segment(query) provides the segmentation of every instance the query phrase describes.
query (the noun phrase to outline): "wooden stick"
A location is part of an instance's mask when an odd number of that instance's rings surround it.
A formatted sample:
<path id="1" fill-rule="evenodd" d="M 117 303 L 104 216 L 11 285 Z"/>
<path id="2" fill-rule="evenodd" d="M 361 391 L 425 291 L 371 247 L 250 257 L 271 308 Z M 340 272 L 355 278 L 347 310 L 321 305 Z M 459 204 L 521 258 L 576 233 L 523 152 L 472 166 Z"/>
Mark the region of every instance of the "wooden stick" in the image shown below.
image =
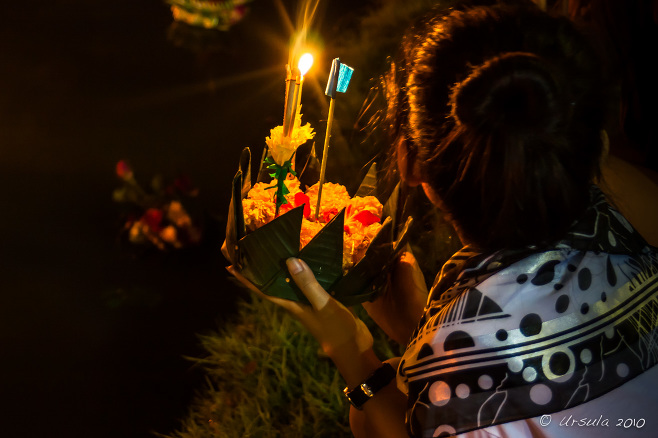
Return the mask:
<path id="1" fill-rule="evenodd" d="M 322 189 L 324 181 L 327 162 L 329 145 L 331 134 L 332 125 L 334 116 L 334 111 L 335 99 L 331 97 L 330 103 L 327 122 L 327 126 L 325 135 L 325 139 L 322 158 L 320 178 L 319 183 L 317 203 L 315 213 L 315 218 L 317 222 L 319 214 L 320 209 Z"/>

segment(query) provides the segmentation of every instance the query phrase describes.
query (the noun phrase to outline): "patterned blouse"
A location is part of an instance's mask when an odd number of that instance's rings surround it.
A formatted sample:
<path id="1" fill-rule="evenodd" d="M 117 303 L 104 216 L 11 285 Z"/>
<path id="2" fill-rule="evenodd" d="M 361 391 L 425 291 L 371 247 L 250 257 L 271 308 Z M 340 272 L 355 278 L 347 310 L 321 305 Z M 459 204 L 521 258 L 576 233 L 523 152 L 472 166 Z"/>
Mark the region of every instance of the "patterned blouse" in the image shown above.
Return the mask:
<path id="1" fill-rule="evenodd" d="M 565 238 L 550 248 L 528 248 L 482 255 L 465 246 L 444 265 L 431 290 L 424 313 L 398 368 L 398 387 L 408 395 L 407 428 L 412 437 L 447 436 L 569 409 L 606 394 L 653 367 L 658 359 L 658 249 L 647 244 L 622 215 L 609 205 L 598 188 L 593 188 L 590 206 L 583 218 L 574 224 Z"/>

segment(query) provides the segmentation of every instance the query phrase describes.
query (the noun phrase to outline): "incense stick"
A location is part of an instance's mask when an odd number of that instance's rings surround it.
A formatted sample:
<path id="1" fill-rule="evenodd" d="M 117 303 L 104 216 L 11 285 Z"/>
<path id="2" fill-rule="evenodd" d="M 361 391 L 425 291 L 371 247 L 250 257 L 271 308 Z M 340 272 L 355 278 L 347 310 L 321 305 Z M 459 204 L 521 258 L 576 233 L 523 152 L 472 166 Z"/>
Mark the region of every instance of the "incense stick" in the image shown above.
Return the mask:
<path id="1" fill-rule="evenodd" d="M 315 213 L 315 218 L 317 222 L 320 209 L 321 201 L 322 190 L 324 182 L 326 169 L 331 132 L 334 115 L 335 99 L 331 97 L 330 102 L 325 138 L 322 157 L 320 178 L 319 183 L 317 203 Z"/>

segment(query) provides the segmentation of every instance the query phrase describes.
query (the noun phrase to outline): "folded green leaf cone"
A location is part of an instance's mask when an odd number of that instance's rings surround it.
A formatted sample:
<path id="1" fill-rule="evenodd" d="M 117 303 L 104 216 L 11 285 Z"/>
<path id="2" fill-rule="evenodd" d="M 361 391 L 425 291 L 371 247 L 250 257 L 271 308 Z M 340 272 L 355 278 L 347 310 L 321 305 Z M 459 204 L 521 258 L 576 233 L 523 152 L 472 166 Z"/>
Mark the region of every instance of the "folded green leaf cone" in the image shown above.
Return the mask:
<path id="1" fill-rule="evenodd" d="M 396 236 L 391 217 L 385 219 L 380 230 L 368 247 L 362 259 L 345 274 L 343 274 L 343 236 L 345 211 L 343 210 L 324 226 L 306 246 L 300 250 L 300 234 L 303 217 L 303 206 L 294 208 L 252 232 L 246 234 L 242 203 L 251 186 L 250 175 L 250 151 L 245 147 L 240 160 L 240 167 L 233 180 L 232 195 L 227 223 L 226 240 L 227 257 L 239 272 L 266 294 L 295 301 L 308 302 L 303 294 L 291 279 L 285 263 L 287 258 L 298 257 L 306 262 L 323 288 L 343 304 L 349 306 L 373 299 L 386 283 L 386 271 L 405 246 L 411 221 L 410 217 Z M 374 166 L 366 176 L 357 194 L 362 197 L 374 191 Z M 395 218 L 395 205 L 388 203 L 383 210 Z M 390 201 L 397 197 L 392 196 Z"/>

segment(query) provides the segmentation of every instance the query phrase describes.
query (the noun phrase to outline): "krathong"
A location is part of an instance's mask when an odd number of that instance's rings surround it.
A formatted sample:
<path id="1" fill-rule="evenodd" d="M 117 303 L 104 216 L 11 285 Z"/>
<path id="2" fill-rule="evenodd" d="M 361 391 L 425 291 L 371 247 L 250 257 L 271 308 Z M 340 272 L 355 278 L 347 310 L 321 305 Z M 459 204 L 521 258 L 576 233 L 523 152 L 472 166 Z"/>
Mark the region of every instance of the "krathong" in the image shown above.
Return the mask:
<path id="1" fill-rule="evenodd" d="M 344 186 L 324 181 L 336 92 L 345 92 L 353 70 L 335 58 L 325 94 L 331 99 L 323 152 L 320 181 L 303 190 L 293 165 L 298 148 L 315 136 L 314 130 L 309 123 L 302 125 L 299 100 L 303 78 L 301 65 L 293 69 L 287 68 L 286 99 L 283 124 L 272 129 L 266 140 L 267 149 L 263 154 L 259 176 L 263 176 L 263 167 L 271 180 L 251 183 L 251 152 L 247 147 L 243 151 L 238 172 L 234 178 L 226 232 L 225 255 L 235 268 L 265 294 L 306 303 L 306 298 L 290 278 L 285 262 L 290 257 L 300 258 L 306 262 L 323 288 L 345 305 L 354 305 L 373 298 L 386 282 L 385 271 L 405 245 L 410 219 L 401 228 L 395 225 L 397 196 L 392 196 L 384 206 L 376 196 L 376 168 L 373 163 L 354 197 L 350 196 Z M 316 158 L 311 147 L 310 158 Z"/>
<path id="2" fill-rule="evenodd" d="M 310 242 L 320 230 L 344 209 L 343 258 L 343 269 L 345 273 L 362 258 L 369 244 L 381 228 L 381 219 L 383 206 L 375 196 L 357 196 L 351 198 L 345 187 L 339 184 L 329 183 L 324 183 L 324 193 L 320 215 L 317 220 L 311 216 L 311 205 L 315 205 L 318 195 L 319 184 L 313 185 L 304 192 L 300 190 L 300 182 L 295 176 L 284 181 L 288 189 L 287 200 L 278 213 L 283 214 L 297 207 L 303 207 L 303 215 L 300 236 L 300 249 Z M 262 182 L 256 184 L 250 189 L 246 198 L 242 199 L 242 204 L 247 232 L 251 232 L 270 222 L 276 218 L 276 208 L 267 184 Z"/>
<path id="3" fill-rule="evenodd" d="M 266 294 L 296 301 L 306 302 L 306 298 L 290 278 L 285 262 L 288 257 L 298 257 L 306 262 L 322 286 L 339 301 L 346 305 L 354 305 L 373 298 L 387 282 L 385 272 L 405 245 L 411 218 L 396 233 L 396 191 L 383 206 L 376 198 L 375 165 L 371 167 L 354 197 L 350 197 L 345 188 L 337 184 L 325 183 L 319 222 L 314 220 L 311 207 L 317 198 L 317 183 L 302 192 L 298 178 L 287 178 L 284 183 L 288 190 L 287 203 L 282 206 L 277 216 L 270 188 L 276 181 L 251 183 L 251 154 L 249 148 L 244 148 L 240 162 L 240 168 L 233 179 L 232 194 L 227 224 L 225 256 L 240 273 Z"/>
<path id="4" fill-rule="evenodd" d="M 247 12 L 247 4 L 253 0 L 164 0 L 170 4 L 172 13 L 175 20 L 193 26 L 202 27 L 208 29 L 228 30 L 230 26 L 241 20 Z"/>

